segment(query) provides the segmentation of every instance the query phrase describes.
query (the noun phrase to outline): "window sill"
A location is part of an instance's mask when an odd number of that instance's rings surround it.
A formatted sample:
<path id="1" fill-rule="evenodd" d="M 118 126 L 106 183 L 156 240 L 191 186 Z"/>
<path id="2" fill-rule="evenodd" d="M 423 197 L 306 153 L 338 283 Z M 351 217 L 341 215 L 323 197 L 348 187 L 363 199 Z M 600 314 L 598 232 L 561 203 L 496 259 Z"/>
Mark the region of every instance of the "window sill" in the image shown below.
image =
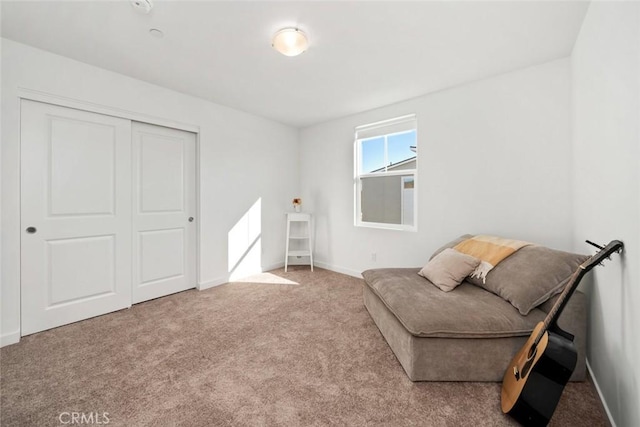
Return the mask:
<path id="1" fill-rule="evenodd" d="M 368 222 L 356 221 L 355 226 L 359 228 L 365 228 L 384 229 L 389 230 L 402 231 L 417 232 L 417 226 L 413 225 L 392 224 L 386 223 L 378 223 Z"/>

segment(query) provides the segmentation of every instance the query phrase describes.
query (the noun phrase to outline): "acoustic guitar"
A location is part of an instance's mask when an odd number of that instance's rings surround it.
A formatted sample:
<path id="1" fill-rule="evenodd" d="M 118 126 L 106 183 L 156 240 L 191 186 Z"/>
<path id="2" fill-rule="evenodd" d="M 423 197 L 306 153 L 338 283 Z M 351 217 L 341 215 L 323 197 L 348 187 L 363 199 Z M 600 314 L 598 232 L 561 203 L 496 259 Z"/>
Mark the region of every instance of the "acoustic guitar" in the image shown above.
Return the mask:
<path id="1" fill-rule="evenodd" d="M 525 344 L 512 360 L 504 374 L 501 395 L 501 406 L 503 413 L 507 413 L 525 426 L 546 426 L 554 412 L 564 388 L 575 368 L 577 360 L 577 353 L 573 341 L 574 336 L 558 327 L 557 320 L 583 276 L 614 253 L 622 250 L 623 242 L 614 240 L 604 247 L 588 241 L 586 242 L 601 249 L 597 253 L 581 264 L 573 274 L 565 288 L 543 322 L 539 322 Z"/>

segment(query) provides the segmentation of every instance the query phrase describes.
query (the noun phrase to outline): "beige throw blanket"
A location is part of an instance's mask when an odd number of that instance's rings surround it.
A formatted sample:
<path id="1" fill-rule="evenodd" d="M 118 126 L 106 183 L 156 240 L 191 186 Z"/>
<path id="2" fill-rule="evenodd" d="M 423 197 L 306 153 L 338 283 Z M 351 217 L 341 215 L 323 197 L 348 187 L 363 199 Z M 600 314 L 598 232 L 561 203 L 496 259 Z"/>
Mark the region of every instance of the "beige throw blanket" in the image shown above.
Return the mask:
<path id="1" fill-rule="evenodd" d="M 474 257 L 481 260 L 480 265 L 471 273 L 470 277 L 483 279 L 483 284 L 486 279 L 486 275 L 500 262 L 521 248 L 531 244 L 527 242 L 485 235 L 478 235 L 461 242 L 453 248 L 460 252 Z"/>

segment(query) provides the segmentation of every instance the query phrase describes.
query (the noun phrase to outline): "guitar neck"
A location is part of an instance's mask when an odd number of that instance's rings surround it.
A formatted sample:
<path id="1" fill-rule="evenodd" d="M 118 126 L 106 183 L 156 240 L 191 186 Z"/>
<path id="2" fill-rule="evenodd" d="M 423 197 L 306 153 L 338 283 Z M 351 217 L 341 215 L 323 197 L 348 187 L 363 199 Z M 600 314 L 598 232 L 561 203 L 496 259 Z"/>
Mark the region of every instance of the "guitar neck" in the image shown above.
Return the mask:
<path id="1" fill-rule="evenodd" d="M 544 326 L 541 330 L 536 338 L 535 342 L 538 343 L 544 334 L 557 320 L 561 314 L 569 299 L 579 284 L 586 271 L 583 265 L 580 265 L 576 271 L 572 275 L 569 281 L 560 295 L 552 308 L 544 319 Z"/>
<path id="2" fill-rule="evenodd" d="M 602 249 L 579 266 L 570 278 L 565 288 L 552 308 L 547 315 L 544 321 L 544 326 L 539 332 L 535 339 L 536 346 L 549 328 L 555 325 L 557 320 L 569 299 L 579 284 L 583 276 L 593 268 L 602 262 L 614 252 L 620 252 L 623 248 L 623 243 L 618 240 L 613 240 L 604 248 L 597 246 Z"/>

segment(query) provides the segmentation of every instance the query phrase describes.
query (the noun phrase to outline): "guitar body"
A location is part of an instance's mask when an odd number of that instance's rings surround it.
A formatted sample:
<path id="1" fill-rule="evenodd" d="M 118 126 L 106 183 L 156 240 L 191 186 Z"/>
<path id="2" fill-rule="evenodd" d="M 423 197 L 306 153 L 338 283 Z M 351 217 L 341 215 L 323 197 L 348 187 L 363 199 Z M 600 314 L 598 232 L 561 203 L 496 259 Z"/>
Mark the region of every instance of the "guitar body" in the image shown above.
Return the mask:
<path id="1" fill-rule="evenodd" d="M 577 362 L 577 352 L 573 343 L 573 335 L 560 329 L 556 323 L 568 300 L 584 275 L 615 252 L 623 251 L 623 242 L 613 239 L 605 248 L 587 240 L 587 243 L 600 248 L 599 252 L 591 257 L 577 268 L 543 322 L 538 323 L 525 344 L 512 360 L 504 375 L 501 396 L 501 406 L 503 413 L 507 413 L 525 426 L 546 426 L 553 415 L 562 393 L 574 370 Z"/>
<path id="2" fill-rule="evenodd" d="M 556 331 L 546 330 L 536 346 L 535 339 L 545 326 L 541 321 L 535 328 L 527 342 L 513 359 L 504 375 L 501 399 L 502 411 L 508 414 L 525 426 L 546 426 L 554 412 L 564 388 L 572 374 L 577 362 L 577 352 L 569 334 L 563 331 Z"/>

